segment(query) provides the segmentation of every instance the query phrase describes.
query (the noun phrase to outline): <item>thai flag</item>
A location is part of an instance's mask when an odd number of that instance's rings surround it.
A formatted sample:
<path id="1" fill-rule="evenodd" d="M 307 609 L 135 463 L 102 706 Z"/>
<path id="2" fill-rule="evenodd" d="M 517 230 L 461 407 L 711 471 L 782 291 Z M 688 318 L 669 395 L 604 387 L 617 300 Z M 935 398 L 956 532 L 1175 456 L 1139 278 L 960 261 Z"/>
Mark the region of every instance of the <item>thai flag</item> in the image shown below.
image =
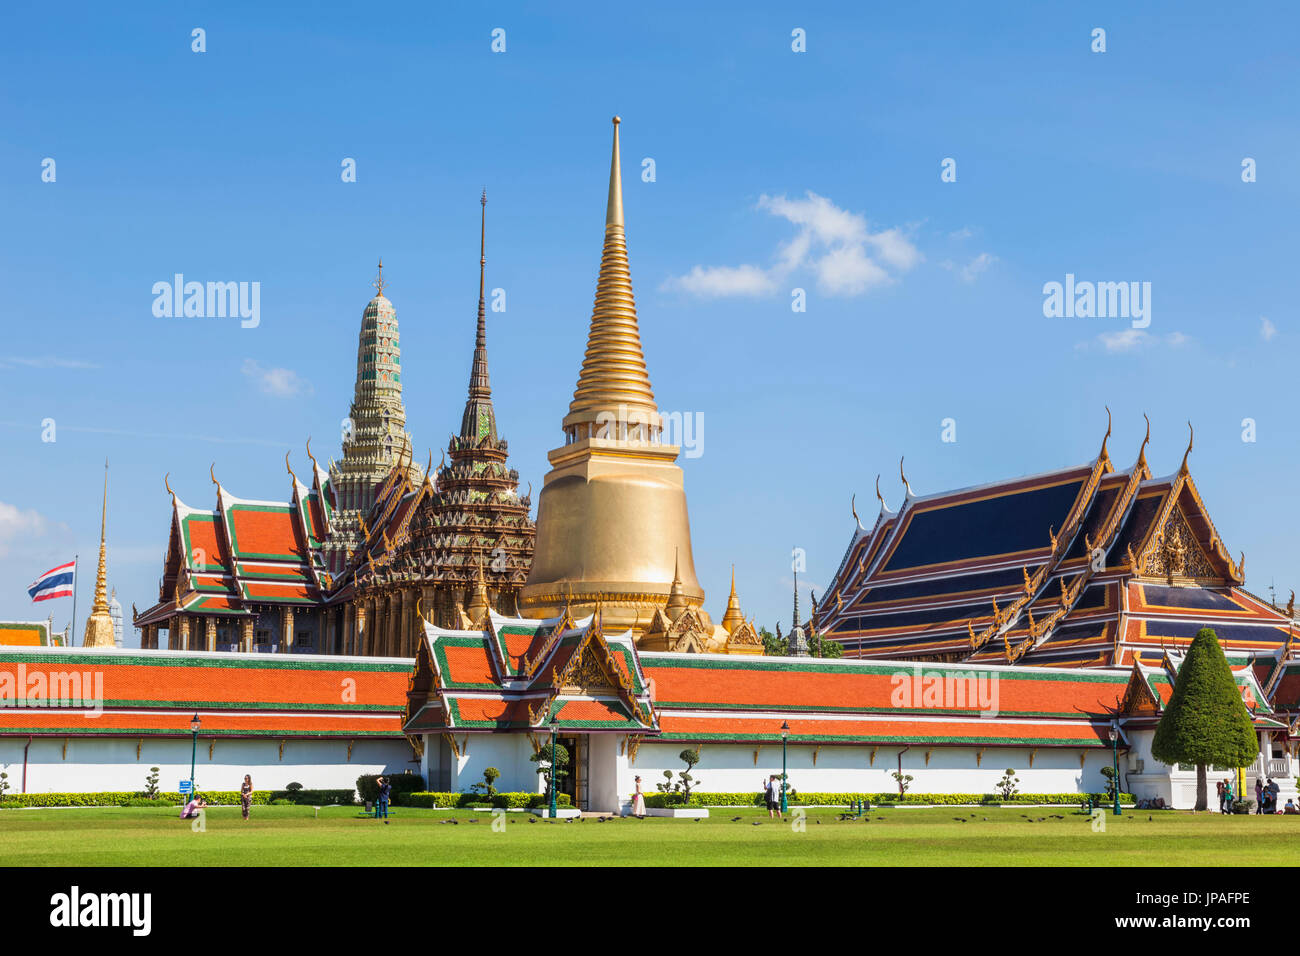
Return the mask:
<path id="1" fill-rule="evenodd" d="M 33 601 L 37 602 L 62 597 L 72 596 L 75 573 L 76 561 L 67 563 L 49 570 L 27 589 Z"/>

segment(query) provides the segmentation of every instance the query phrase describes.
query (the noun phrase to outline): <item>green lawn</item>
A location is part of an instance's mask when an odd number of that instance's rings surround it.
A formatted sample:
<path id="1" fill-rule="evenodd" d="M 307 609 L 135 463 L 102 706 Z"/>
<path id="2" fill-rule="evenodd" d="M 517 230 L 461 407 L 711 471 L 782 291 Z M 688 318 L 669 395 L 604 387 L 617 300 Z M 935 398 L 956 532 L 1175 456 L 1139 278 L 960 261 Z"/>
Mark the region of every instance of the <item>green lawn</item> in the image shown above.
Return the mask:
<path id="1" fill-rule="evenodd" d="M 714 810 L 710 820 L 672 819 L 530 822 L 531 815 L 509 812 L 504 832 L 493 832 L 489 813 L 397 808 L 389 825 L 358 817 L 355 808 L 324 808 L 317 817 L 311 807 L 255 807 L 252 822 L 243 823 L 236 808 L 209 809 L 206 832 L 197 833 L 177 818 L 178 809 L 127 808 L 0 810 L 0 866 L 70 865 L 79 866 L 364 865 L 956 865 L 1253 866 L 1293 864 L 1300 818 L 1136 811 L 1107 819 L 1105 833 L 1094 833 L 1087 817 L 1069 808 L 954 808 L 877 810 L 864 820 L 840 821 L 837 809 L 809 809 L 804 833 L 768 818 L 759 810 Z"/>

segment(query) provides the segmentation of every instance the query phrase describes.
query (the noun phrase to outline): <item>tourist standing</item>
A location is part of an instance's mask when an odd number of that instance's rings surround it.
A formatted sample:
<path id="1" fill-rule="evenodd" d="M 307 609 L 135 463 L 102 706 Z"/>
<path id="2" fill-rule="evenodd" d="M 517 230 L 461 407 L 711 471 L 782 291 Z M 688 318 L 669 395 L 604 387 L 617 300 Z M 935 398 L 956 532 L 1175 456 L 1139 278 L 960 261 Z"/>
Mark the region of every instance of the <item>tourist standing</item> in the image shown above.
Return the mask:
<path id="1" fill-rule="evenodd" d="M 1235 796 L 1232 784 L 1230 778 L 1225 778 L 1224 783 L 1224 805 L 1223 812 L 1231 814 L 1233 811 L 1233 805 Z"/>
<path id="2" fill-rule="evenodd" d="M 250 812 L 253 796 L 253 787 L 250 774 L 246 774 L 240 789 L 240 799 L 242 819 L 246 822 L 249 820 Z"/>
<path id="3" fill-rule="evenodd" d="M 1216 781 L 1216 793 L 1220 812 L 1224 813 L 1224 781 Z"/>
<path id="4" fill-rule="evenodd" d="M 1257 777 L 1255 784 L 1256 815 L 1264 814 L 1264 788 L 1262 780 Z"/>
<path id="5" fill-rule="evenodd" d="M 770 819 L 779 816 L 783 820 L 783 816 L 780 810 L 780 784 L 778 780 L 778 775 L 771 774 L 767 782 L 765 788 L 765 797 Z"/>
<path id="6" fill-rule="evenodd" d="M 391 792 L 391 786 L 385 777 L 381 776 L 377 778 L 378 790 L 378 801 L 376 809 L 376 819 L 382 818 L 387 825 L 388 821 L 388 809 Z"/>
<path id="7" fill-rule="evenodd" d="M 635 788 L 632 800 L 631 813 L 635 818 L 642 819 L 646 816 L 646 806 L 644 797 L 641 786 L 641 776 L 635 776 Z"/>

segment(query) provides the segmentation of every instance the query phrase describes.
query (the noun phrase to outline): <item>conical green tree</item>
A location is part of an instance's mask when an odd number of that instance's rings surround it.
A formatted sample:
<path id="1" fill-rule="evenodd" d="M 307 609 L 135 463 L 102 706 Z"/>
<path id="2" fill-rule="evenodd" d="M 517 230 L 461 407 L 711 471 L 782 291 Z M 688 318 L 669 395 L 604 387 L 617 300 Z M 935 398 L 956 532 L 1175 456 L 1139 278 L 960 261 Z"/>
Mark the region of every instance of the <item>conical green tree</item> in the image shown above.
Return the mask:
<path id="1" fill-rule="evenodd" d="M 1259 752 L 1259 744 L 1250 716 L 1216 635 L 1211 628 L 1203 628 L 1196 634 L 1176 679 L 1172 695 L 1157 727 L 1152 746 L 1153 756 L 1167 764 L 1194 763 L 1197 769 L 1196 810 L 1207 809 L 1206 767 L 1212 764 L 1236 768 L 1248 765 Z"/>

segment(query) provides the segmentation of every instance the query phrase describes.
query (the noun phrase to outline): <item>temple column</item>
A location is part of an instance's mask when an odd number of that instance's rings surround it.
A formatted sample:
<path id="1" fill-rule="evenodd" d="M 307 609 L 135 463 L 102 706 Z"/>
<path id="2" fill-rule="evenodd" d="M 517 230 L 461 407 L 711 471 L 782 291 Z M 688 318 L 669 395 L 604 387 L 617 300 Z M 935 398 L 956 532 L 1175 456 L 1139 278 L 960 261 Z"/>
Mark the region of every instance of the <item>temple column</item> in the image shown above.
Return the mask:
<path id="1" fill-rule="evenodd" d="M 376 631 L 376 636 L 379 656 L 390 656 L 390 649 L 392 641 L 393 627 L 393 599 L 391 594 L 383 594 L 380 599 L 380 625 Z"/>
<path id="2" fill-rule="evenodd" d="M 421 589 L 421 609 L 428 618 L 436 621 L 436 591 L 432 585 L 423 585 Z M 416 622 L 415 642 L 412 650 L 413 656 L 420 644 L 425 640 L 424 619 L 420 618 Z"/>
<path id="3" fill-rule="evenodd" d="M 217 634 L 216 616 L 209 616 L 206 618 L 205 633 L 205 638 L 206 650 L 209 652 L 215 652 L 216 648 Z"/>
<path id="4" fill-rule="evenodd" d="M 294 642 L 294 613 L 292 607 L 287 606 L 282 610 L 280 653 L 292 653 Z"/>
<path id="5" fill-rule="evenodd" d="M 399 626 L 397 630 L 397 638 L 395 650 L 395 656 L 409 657 L 408 650 L 411 640 L 412 628 L 413 606 L 410 589 L 404 587 L 400 593 Z"/>
<path id="6" fill-rule="evenodd" d="M 369 599 L 362 599 L 360 606 L 358 607 L 356 624 L 357 630 L 356 640 L 357 646 L 357 655 L 364 656 L 369 656 L 369 638 L 373 620 L 373 613 Z"/>
<path id="7" fill-rule="evenodd" d="M 356 610 L 354 602 L 349 602 L 345 607 L 344 612 L 343 635 L 343 655 L 356 655 L 355 637 L 356 621 Z"/>
<path id="8" fill-rule="evenodd" d="M 244 652 L 253 652 L 255 636 L 254 631 L 255 621 L 252 615 L 241 619 L 241 650 Z"/>
<path id="9" fill-rule="evenodd" d="M 189 650 L 190 626 L 189 618 L 182 614 L 179 618 L 179 630 L 178 649 L 183 650 Z"/>

